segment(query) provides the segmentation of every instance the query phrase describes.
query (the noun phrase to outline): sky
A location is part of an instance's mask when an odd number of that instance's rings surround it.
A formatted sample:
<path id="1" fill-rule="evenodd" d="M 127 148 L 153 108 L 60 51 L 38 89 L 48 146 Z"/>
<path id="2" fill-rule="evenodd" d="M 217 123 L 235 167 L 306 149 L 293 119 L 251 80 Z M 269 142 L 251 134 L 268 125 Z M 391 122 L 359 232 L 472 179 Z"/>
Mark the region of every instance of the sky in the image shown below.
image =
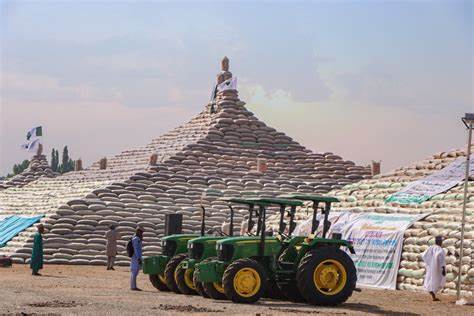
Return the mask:
<path id="1" fill-rule="evenodd" d="M 238 79 L 239 97 L 258 118 L 316 152 L 332 152 L 366 166 L 373 160 L 381 161 L 384 172 L 425 158 L 435 153 L 465 146 L 466 132 L 460 119 L 465 112 L 474 112 L 473 64 L 473 5 L 471 1 L 273 1 L 166 2 L 120 1 L 4 1 L 0 2 L 0 175 L 10 172 L 14 164 L 30 157 L 28 153 L 20 149 L 28 129 L 37 125 L 43 125 L 45 152 L 67 145 L 73 159 L 82 158 L 86 167 L 103 157 L 146 144 L 153 138 L 187 121 L 202 110 L 207 103 L 223 56 L 229 56 L 231 70 Z"/>

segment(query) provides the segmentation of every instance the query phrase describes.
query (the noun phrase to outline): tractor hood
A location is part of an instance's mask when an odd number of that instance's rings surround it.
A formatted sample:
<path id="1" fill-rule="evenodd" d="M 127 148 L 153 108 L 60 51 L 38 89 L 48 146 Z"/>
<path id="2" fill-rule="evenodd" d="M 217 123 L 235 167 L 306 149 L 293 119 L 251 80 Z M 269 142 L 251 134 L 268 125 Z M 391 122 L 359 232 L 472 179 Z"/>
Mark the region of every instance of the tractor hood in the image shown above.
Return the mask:
<path id="1" fill-rule="evenodd" d="M 230 244 L 234 244 L 255 243 L 260 241 L 260 236 L 242 236 L 238 237 L 233 237 L 227 238 L 217 241 L 218 246 L 219 245 Z M 276 237 L 272 236 L 268 236 L 266 237 L 265 238 L 265 242 L 276 242 L 278 241 Z"/>
<path id="2" fill-rule="evenodd" d="M 202 236 L 204 237 L 200 237 L 194 238 L 188 241 L 188 244 L 195 243 L 202 243 L 215 241 L 220 240 L 224 237 L 220 236 Z"/>
<path id="3" fill-rule="evenodd" d="M 162 241 L 168 241 L 184 239 L 190 239 L 195 238 L 200 236 L 197 234 L 176 234 L 172 235 L 166 236 L 162 238 Z"/>

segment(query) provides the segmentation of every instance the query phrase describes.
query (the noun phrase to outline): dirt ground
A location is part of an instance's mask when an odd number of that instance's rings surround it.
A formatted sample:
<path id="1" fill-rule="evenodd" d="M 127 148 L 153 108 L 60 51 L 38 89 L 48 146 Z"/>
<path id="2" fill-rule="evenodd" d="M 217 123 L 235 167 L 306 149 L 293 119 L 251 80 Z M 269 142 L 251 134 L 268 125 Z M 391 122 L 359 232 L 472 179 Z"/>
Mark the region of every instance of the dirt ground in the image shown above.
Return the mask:
<path id="1" fill-rule="evenodd" d="M 356 293 L 344 304 L 336 308 L 325 308 L 274 300 L 263 299 L 255 304 L 235 304 L 228 301 L 217 301 L 194 296 L 188 296 L 159 292 L 153 288 L 145 275 L 140 274 L 138 282 L 143 292 L 133 292 L 129 290 L 129 273 L 127 267 L 118 267 L 116 271 L 106 271 L 104 267 L 88 266 L 46 265 L 41 272 L 43 276 L 34 278 L 26 265 L 16 265 L 12 268 L 0 268 L 0 315 L 46 314 L 51 315 L 85 314 L 92 315 L 125 315 L 129 314 L 164 315 L 189 314 L 198 315 L 218 315 L 222 314 L 243 315 L 299 315 L 308 314 L 331 315 L 362 315 L 366 314 L 381 315 L 474 315 L 474 307 L 454 305 L 455 297 L 440 296 L 442 302 L 431 302 L 426 294 L 401 291 L 392 291 L 363 289 L 362 292 Z"/>

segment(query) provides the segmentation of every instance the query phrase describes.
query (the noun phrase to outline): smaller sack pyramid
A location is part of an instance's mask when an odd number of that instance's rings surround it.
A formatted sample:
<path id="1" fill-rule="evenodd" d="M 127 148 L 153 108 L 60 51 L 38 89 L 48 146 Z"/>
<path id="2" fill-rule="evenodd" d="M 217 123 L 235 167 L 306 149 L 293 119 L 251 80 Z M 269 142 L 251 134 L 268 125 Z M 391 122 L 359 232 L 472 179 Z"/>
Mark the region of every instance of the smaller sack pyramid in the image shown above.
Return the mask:
<path id="1" fill-rule="evenodd" d="M 22 172 L 16 175 L 11 178 L 6 179 L 2 182 L 0 182 L 0 190 L 12 187 L 22 187 L 27 184 L 31 182 L 36 180 L 41 177 L 47 177 L 52 178 L 60 174 L 53 171 L 49 165 L 46 156 L 42 154 L 42 150 L 40 148 L 37 153 L 30 160 L 28 168 Z"/>

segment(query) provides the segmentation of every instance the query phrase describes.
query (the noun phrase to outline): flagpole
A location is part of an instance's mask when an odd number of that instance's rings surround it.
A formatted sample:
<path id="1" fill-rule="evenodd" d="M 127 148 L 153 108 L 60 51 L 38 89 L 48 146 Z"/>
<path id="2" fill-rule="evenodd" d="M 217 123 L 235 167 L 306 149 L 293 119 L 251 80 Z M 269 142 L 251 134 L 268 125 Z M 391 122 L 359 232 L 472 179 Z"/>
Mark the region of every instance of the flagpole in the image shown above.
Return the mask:
<path id="1" fill-rule="evenodd" d="M 466 113 L 465 117 L 462 120 L 468 129 L 468 139 L 466 153 L 466 163 L 464 184 L 463 205 L 462 212 L 461 233 L 460 248 L 458 268 L 458 274 L 457 285 L 456 287 L 457 291 L 456 296 L 458 301 L 460 300 L 461 292 L 462 261 L 464 253 L 463 249 L 465 229 L 465 218 L 467 202 L 468 194 L 468 188 L 470 165 L 471 146 L 472 136 L 472 132 L 474 117 L 474 113 Z"/>

